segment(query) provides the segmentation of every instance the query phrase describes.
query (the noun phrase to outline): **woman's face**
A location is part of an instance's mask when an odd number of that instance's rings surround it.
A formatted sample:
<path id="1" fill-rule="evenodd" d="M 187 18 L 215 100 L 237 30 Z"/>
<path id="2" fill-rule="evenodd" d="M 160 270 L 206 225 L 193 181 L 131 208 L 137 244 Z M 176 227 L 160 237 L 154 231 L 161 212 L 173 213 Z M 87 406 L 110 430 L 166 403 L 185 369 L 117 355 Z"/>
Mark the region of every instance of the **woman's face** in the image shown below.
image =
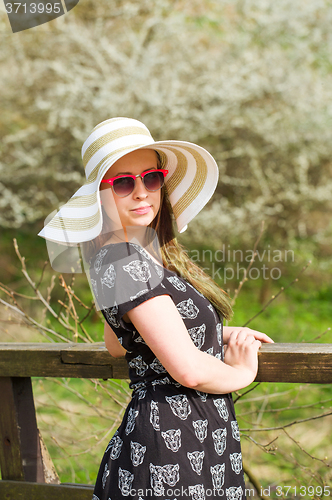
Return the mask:
<path id="1" fill-rule="evenodd" d="M 151 192 L 146 189 L 140 177 L 135 179 L 135 186 L 133 192 L 127 196 L 123 197 L 119 197 L 113 191 L 110 184 L 105 183 L 101 183 L 100 188 L 102 205 L 106 213 L 111 220 L 116 220 L 115 208 L 117 211 L 122 227 L 139 226 L 143 226 L 147 227 L 155 218 L 160 208 L 161 190 Z M 127 154 L 114 163 L 110 169 L 105 174 L 103 179 L 108 179 L 120 175 L 126 174 L 137 175 L 149 170 L 158 168 L 157 155 L 155 151 L 147 149 L 141 149 Z"/>

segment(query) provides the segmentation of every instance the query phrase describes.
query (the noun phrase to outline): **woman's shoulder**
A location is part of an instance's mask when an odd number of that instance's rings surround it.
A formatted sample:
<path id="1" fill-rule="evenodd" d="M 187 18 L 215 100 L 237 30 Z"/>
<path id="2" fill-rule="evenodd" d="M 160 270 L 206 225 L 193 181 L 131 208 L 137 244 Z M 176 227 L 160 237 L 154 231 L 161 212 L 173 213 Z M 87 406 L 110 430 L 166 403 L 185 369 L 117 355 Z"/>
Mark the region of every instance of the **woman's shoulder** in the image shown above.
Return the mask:
<path id="1" fill-rule="evenodd" d="M 157 295 L 169 294 L 163 284 L 164 278 L 164 268 L 156 263 L 150 254 L 141 245 L 134 243 L 121 242 L 121 243 L 104 245 L 96 254 L 94 260 L 91 264 L 90 269 L 90 278 L 95 296 L 100 304 L 100 308 L 103 309 L 116 307 L 118 312 L 121 316 L 144 301 L 152 298 Z"/>
<path id="2" fill-rule="evenodd" d="M 135 271 L 138 272 L 140 270 L 150 278 L 151 274 L 149 270 L 151 270 L 152 275 L 156 274 L 159 281 L 164 275 L 164 269 L 161 261 L 158 261 L 158 256 L 156 257 L 152 256 L 146 249 L 139 244 L 134 242 L 120 242 L 115 244 L 111 243 L 105 245 L 98 250 L 93 258 L 90 262 L 90 272 L 97 275 L 103 274 L 103 270 L 109 273 L 111 268 L 122 273 L 125 271 L 132 275 Z"/>

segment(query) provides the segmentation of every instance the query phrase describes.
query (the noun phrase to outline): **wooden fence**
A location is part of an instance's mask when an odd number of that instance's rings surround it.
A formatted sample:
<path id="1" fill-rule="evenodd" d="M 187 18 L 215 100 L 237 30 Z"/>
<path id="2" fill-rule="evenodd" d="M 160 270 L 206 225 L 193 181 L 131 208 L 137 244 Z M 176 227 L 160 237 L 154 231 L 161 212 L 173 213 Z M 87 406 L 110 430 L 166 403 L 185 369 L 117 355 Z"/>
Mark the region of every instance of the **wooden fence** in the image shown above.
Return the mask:
<path id="1" fill-rule="evenodd" d="M 120 379 L 128 378 L 128 369 L 124 359 L 111 358 L 103 343 L 86 344 L 64 343 L 7 343 L 0 344 L 0 396 L 1 400 L 0 411 L 0 463 L 2 480 L 0 482 L 0 500 L 91 500 L 93 487 L 85 485 L 54 484 L 55 478 L 52 468 L 52 462 L 48 455 L 38 431 L 32 390 L 31 377 L 65 377 L 105 379 L 111 378 Z M 267 382 L 317 383 L 323 384 L 332 383 L 332 344 L 276 344 L 263 344 L 259 353 L 259 368 L 256 381 Z"/>

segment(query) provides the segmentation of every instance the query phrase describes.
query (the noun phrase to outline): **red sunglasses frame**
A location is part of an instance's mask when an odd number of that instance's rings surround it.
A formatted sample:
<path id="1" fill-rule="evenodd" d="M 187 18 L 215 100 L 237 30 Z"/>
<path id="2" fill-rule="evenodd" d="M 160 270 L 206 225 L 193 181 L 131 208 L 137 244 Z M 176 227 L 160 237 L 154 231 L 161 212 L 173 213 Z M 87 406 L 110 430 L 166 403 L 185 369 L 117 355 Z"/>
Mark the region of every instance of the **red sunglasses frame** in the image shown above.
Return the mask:
<path id="1" fill-rule="evenodd" d="M 100 182 L 103 183 L 107 183 L 111 185 L 114 191 L 113 185 L 115 180 L 123 178 L 129 178 L 127 177 L 134 179 L 135 182 L 138 177 L 140 177 L 146 189 L 151 192 L 155 192 L 156 191 L 152 191 L 147 188 L 146 187 L 143 179 L 147 174 L 156 172 L 160 172 L 164 175 L 164 179 L 165 178 L 169 171 L 165 169 L 153 169 L 146 171 L 141 174 L 135 175 L 127 174 L 119 175 L 108 179 L 104 179 Z M 127 196 L 131 194 L 132 190 Z M 135 183 L 134 186 L 133 191 L 135 187 Z"/>

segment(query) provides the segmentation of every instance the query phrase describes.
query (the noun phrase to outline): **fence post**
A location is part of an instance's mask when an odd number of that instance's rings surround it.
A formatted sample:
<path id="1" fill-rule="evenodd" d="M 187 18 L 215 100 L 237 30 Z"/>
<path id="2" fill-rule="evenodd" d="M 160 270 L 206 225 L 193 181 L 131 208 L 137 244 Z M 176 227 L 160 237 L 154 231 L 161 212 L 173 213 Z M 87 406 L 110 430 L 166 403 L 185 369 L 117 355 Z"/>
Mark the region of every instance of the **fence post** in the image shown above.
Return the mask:
<path id="1" fill-rule="evenodd" d="M 3 480 L 22 480 L 34 482 L 44 483 L 45 479 L 39 435 L 36 418 L 33 397 L 31 378 L 27 377 L 0 377 L 1 410 L 0 417 L 0 435 L 1 439 L 0 448 L 0 465 Z"/>

